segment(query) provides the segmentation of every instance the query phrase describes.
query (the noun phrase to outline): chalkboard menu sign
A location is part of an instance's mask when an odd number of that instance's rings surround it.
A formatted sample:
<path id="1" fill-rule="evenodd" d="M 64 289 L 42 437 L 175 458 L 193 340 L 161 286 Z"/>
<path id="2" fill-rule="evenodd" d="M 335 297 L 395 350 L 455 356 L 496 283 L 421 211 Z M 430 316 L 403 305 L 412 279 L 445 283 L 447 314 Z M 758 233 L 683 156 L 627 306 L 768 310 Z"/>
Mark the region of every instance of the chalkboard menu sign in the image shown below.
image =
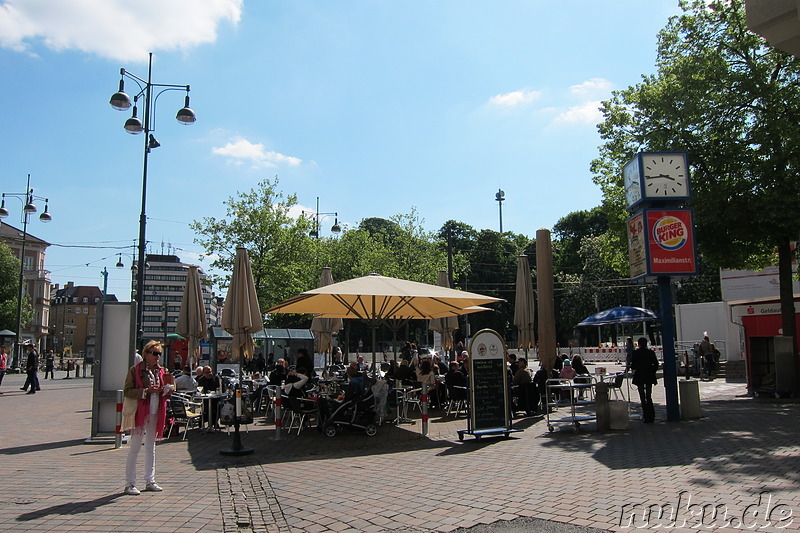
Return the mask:
<path id="1" fill-rule="evenodd" d="M 472 339 L 470 345 L 470 359 L 469 374 L 471 417 L 471 427 L 473 431 L 511 427 L 508 405 L 508 397 L 507 392 L 508 382 L 506 366 L 506 347 L 502 338 L 496 331 L 485 329 L 478 332 Z"/>

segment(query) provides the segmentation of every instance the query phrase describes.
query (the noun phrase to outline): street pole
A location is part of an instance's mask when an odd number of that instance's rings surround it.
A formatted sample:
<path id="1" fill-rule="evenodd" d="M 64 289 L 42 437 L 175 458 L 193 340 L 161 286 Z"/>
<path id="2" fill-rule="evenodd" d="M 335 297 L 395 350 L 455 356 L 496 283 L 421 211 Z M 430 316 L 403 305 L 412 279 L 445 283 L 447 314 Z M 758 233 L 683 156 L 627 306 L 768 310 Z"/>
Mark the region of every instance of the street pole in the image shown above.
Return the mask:
<path id="1" fill-rule="evenodd" d="M 667 409 L 667 421 L 680 421 L 680 416 L 677 383 L 677 371 L 674 338 L 673 300 L 671 286 L 671 278 L 667 276 L 658 276 L 658 283 L 661 315 L 663 360 L 663 376 L 666 395 Z"/>

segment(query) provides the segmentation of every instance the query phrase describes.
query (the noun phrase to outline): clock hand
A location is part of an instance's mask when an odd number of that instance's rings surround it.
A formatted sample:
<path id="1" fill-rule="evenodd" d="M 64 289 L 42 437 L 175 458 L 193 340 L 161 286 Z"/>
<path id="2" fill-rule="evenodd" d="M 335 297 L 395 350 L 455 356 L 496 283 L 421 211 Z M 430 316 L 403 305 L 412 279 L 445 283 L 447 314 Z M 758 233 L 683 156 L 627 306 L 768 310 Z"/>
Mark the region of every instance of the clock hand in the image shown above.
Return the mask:
<path id="1" fill-rule="evenodd" d="M 660 175 L 650 176 L 645 176 L 645 179 L 651 180 L 652 179 L 656 179 L 665 178 L 675 182 L 675 178 L 671 176 L 663 174 L 658 174 Z"/>

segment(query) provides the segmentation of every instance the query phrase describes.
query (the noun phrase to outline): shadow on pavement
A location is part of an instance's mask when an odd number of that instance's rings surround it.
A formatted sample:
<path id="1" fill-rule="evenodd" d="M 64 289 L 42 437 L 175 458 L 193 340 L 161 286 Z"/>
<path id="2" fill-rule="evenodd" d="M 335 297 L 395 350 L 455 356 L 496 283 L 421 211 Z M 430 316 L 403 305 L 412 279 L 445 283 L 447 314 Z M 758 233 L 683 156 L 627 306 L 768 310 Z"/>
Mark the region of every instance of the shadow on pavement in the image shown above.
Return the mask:
<path id="1" fill-rule="evenodd" d="M 92 512 L 98 508 L 116 502 L 114 501 L 122 495 L 120 494 L 114 494 L 88 501 L 76 502 L 70 502 L 23 514 L 18 517 L 17 521 L 27 521 L 39 519 L 51 515 L 74 515 Z"/>
<path id="2" fill-rule="evenodd" d="M 75 439 L 69 440 L 55 442 L 35 444 L 8 448 L 0 449 L 0 454 L 5 455 L 15 455 L 34 452 L 70 447 L 82 444 L 84 443 L 85 439 Z"/>

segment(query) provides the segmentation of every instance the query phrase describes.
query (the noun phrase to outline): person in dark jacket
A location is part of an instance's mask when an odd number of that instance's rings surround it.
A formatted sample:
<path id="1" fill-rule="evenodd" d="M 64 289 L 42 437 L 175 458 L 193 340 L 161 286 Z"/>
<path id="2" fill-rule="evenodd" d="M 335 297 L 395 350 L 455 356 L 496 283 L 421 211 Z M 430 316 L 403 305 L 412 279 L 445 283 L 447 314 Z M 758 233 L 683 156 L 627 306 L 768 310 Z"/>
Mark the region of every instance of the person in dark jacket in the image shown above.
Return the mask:
<path id="1" fill-rule="evenodd" d="M 658 360 L 654 351 L 648 348 L 648 340 L 644 337 L 638 338 L 638 349 L 632 353 L 631 368 L 633 371 L 632 383 L 638 387 L 643 414 L 643 423 L 654 423 L 655 413 L 652 397 L 652 386 L 657 384 L 656 372 L 659 366 Z"/>
<path id="2" fill-rule="evenodd" d="M 304 348 L 299 348 L 296 353 L 296 369 L 303 369 L 303 373 L 310 378 L 313 378 L 317 375 L 314 369 L 314 364 L 308 350 Z"/>

